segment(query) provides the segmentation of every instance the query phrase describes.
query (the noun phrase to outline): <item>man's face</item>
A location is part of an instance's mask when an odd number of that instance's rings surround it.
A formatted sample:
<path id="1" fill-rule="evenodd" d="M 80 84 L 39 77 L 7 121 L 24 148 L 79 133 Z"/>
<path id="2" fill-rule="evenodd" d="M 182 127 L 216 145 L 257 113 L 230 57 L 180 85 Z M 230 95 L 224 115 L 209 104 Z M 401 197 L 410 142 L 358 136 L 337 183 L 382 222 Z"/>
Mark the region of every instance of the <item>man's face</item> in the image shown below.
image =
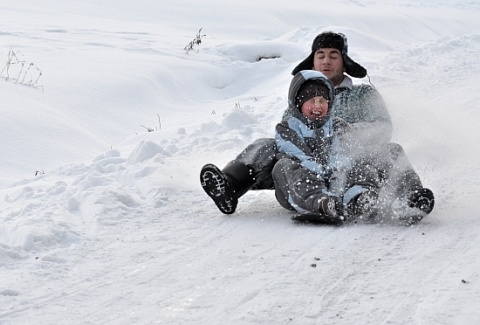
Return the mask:
<path id="1" fill-rule="evenodd" d="M 336 86 L 342 82 L 344 76 L 343 74 L 344 72 L 343 59 L 340 51 L 336 49 L 332 48 L 323 48 L 316 51 L 314 57 L 314 70 L 319 71 L 329 78 L 332 83 Z"/>

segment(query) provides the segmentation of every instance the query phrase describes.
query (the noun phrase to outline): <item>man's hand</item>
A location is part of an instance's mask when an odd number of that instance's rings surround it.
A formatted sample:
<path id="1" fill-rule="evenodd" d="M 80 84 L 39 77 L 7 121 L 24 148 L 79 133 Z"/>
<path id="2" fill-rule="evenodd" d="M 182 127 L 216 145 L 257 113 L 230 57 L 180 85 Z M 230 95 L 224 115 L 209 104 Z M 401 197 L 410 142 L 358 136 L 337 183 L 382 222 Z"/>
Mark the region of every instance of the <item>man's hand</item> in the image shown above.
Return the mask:
<path id="1" fill-rule="evenodd" d="M 351 132 L 353 128 L 352 125 L 345 121 L 343 118 L 335 117 L 334 119 L 333 117 L 333 122 L 334 130 L 340 135 L 342 135 L 346 133 Z"/>

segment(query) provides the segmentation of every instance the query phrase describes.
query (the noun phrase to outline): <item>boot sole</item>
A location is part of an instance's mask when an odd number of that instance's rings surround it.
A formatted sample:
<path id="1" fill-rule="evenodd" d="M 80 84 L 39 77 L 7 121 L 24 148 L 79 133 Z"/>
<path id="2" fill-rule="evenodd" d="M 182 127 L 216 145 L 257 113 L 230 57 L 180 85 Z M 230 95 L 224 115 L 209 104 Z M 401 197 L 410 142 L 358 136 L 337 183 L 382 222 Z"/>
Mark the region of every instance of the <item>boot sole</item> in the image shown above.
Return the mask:
<path id="1" fill-rule="evenodd" d="M 201 170 L 200 177 L 201 185 L 204 190 L 208 196 L 212 199 L 220 211 L 225 214 L 231 214 L 235 212 L 236 207 L 237 203 L 237 199 L 229 193 L 225 176 L 223 174 L 215 165 L 211 164 L 206 164 Z"/>
<path id="2" fill-rule="evenodd" d="M 424 188 L 419 190 L 415 194 L 413 198 L 410 198 L 409 203 L 410 207 L 418 208 L 418 209 L 427 214 L 428 214 L 433 210 L 435 201 L 434 196 L 432 191 L 426 188 Z"/>
<path id="3" fill-rule="evenodd" d="M 426 188 L 422 188 L 415 194 L 416 198 L 412 201 L 411 197 L 408 203 L 410 208 L 417 209 L 420 213 L 415 213 L 409 216 L 405 216 L 400 218 L 401 221 L 405 223 L 406 226 L 411 226 L 417 224 L 427 215 L 433 210 L 434 205 L 435 201 L 434 196 L 432 191 Z"/>

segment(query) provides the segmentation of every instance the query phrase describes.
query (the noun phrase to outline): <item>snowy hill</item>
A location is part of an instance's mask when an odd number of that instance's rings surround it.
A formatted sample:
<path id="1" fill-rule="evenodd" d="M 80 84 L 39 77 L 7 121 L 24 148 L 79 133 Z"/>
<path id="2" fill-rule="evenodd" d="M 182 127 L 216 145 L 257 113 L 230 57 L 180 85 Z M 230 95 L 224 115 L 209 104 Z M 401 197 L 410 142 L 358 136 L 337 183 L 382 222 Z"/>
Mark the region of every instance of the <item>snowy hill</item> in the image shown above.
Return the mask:
<path id="1" fill-rule="evenodd" d="M 480 324 L 480 219 L 476 208 L 480 190 L 479 98 L 480 4 L 475 1 L 434 0 L 422 5 L 414 1 L 387 2 L 375 0 L 311 1 L 206 1 L 180 0 L 170 4 L 158 1 L 47 1 L 20 0 L 1 4 L 0 53 L 5 59 L 1 77 L 0 209 L 0 324 Z M 402 227 L 392 224 L 352 224 L 339 227 L 302 225 L 290 221 L 290 213 L 279 206 L 271 191 L 248 192 L 241 200 L 236 214 L 223 216 L 200 188 L 199 170 L 207 162 L 223 166 L 256 138 L 271 137 L 286 105 L 287 91 L 293 67 L 309 53 L 312 39 L 323 30 L 343 31 L 349 39 L 349 55 L 368 69 L 371 82 L 379 89 L 388 105 L 394 124 L 394 140 L 403 146 L 425 185 L 436 193 L 436 209 L 416 227 Z M 202 43 L 187 54 L 184 48 L 202 27 Z"/>

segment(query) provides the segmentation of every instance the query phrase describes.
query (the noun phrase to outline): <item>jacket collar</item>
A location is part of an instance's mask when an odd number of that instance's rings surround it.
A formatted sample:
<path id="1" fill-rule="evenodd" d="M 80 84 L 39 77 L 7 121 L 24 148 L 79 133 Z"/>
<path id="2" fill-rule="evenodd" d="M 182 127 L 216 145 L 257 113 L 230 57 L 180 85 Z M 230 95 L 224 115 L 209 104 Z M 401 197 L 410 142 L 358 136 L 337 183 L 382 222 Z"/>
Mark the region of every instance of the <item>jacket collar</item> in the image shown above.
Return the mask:
<path id="1" fill-rule="evenodd" d="M 348 88 L 350 90 L 354 89 L 353 88 L 353 84 L 352 80 L 349 76 L 345 75 L 341 83 L 337 86 L 335 86 L 335 89 L 340 88 Z"/>

